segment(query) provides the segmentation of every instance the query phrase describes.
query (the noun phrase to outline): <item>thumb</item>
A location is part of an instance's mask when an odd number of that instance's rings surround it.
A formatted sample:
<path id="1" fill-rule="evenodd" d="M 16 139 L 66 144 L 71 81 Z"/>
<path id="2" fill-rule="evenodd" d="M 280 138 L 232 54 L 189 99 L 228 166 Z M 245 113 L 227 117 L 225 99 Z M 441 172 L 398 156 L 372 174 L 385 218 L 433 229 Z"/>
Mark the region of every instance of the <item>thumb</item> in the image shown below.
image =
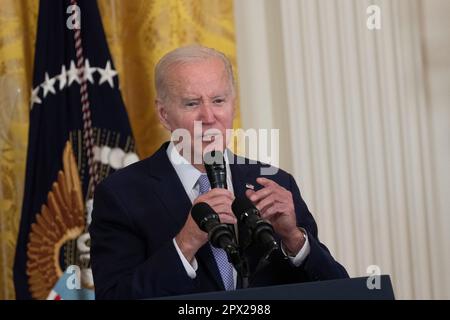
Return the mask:
<path id="1" fill-rule="evenodd" d="M 248 198 L 252 197 L 250 196 L 252 195 L 256 192 L 255 191 L 250 189 L 247 189 L 245 193 L 247 197 Z"/>

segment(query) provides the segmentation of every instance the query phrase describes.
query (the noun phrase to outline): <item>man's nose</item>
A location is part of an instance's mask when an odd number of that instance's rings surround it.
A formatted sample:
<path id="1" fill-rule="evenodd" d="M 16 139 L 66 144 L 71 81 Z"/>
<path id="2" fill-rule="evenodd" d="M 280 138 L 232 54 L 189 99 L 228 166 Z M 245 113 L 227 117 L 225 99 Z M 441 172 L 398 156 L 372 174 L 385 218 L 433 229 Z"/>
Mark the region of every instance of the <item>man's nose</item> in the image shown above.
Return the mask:
<path id="1" fill-rule="evenodd" d="M 198 119 L 204 123 L 209 124 L 216 122 L 215 121 L 215 116 L 214 112 L 212 108 L 213 107 L 206 103 L 200 106 L 200 119 Z"/>

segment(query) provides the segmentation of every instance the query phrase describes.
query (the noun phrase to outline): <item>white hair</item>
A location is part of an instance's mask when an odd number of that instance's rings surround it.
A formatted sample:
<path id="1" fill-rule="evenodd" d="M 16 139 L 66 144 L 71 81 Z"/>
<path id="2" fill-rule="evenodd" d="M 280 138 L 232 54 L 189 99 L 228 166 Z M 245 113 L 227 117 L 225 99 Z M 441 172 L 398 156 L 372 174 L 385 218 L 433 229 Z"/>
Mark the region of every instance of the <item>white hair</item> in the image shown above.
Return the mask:
<path id="1" fill-rule="evenodd" d="M 227 57 L 223 53 L 212 48 L 196 45 L 192 45 L 178 48 L 167 53 L 160 59 L 155 68 L 155 83 L 157 98 L 163 101 L 167 99 L 168 95 L 167 84 L 167 76 L 170 68 L 176 65 L 193 62 L 196 62 L 213 58 L 219 58 L 223 63 L 226 70 L 233 93 L 235 92 L 235 82 L 231 63 Z"/>

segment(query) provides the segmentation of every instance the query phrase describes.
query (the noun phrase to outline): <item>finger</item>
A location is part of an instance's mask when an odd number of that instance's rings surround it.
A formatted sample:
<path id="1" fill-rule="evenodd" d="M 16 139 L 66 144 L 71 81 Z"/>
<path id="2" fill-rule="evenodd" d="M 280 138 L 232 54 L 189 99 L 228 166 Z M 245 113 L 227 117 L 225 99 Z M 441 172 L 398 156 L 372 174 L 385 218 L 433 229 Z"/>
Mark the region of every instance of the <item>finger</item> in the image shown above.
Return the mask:
<path id="1" fill-rule="evenodd" d="M 275 216 L 280 213 L 276 205 L 272 205 L 272 206 L 267 207 L 262 211 L 261 212 L 261 218 L 265 219 L 270 220 Z"/>
<path id="2" fill-rule="evenodd" d="M 266 187 L 254 193 L 248 198 L 254 203 L 256 203 L 260 201 L 268 196 L 274 192 L 274 191 L 272 188 Z"/>
<path id="3" fill-rule="evenodd" d="M 224 196 L 233 200 L 234 198 L 234 197 L 233 193 L 229 190 L 221 188 L 215 188 L 201 195 L 200 197 L 205 197 L 210 198 Z"/>
<path id="4" fill-rule="evenodd" d="M 218 203 L 227 203 L 231 204 L 234 200 L 235 199 L 222 194 L 220 195 L 207 195 L 205 194 L 200 196 L 195 199 L 194 203 L 205 202 L 211 205 Z"/>
<path id="5" fill-rule="evenodd" d="M 260 212 L 264 212 L 267 208 L 275 204 L 275 201 L 273 195 L 269 195 L 269 196 L 265 198 L 256 204 L 256 206 Z"/>
<path id="6" fill-rule="evenodd" d="M 234 216 L 230 205 L 222 204 L 218 204 L 214 206 L 212 206 L 212 208 L 216 213 L 221 214 L 225 214 L 229 215 Z"/>
<path id="7" fill-rule="evenodd" d="M 278 185 L 277 183 L 272 180 L 271 180 L 267 178 L 261 177 L 259 177 L 256 179 L 257 183 L 258 183 L 264 186 L 277 185 Z"/>
<path id="8" fill-rule="evenodd" d="M 247 189 L 245 193 L 248 199 L 249 197 L 249 200 L 251 196 L 256 193 L 255 191 L 251 189 Z"/>
<path id="9" fill-rule="evenodd" d="M 237 221 L 236 217 L 228 215 L 229 214 L 219 214 L 219 218 L 221 223 L 230 224 L 236 224 L 237 222 Z"/>
<path id="10" fill-rule="evenodd" d="M 219 205 L 224 205 L 230 208 L 231 208 L 232 204 L 233 201 L 228 198 L 222 197 L 216 197 L 218 198 L 206 199 L 204 202 L 208 204 L 211 207 L 216 207 Z"/>

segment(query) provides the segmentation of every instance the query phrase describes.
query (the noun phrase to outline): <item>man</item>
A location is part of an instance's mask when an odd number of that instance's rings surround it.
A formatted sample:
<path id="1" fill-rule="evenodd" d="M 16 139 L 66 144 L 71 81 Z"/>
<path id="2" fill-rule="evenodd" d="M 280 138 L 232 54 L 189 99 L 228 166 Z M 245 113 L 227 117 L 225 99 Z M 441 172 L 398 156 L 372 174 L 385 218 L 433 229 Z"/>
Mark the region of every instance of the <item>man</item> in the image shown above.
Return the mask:
<path id="1" fill-rule="evenodd" d="M 325 246 L 317 239 L 317 226 L 304 201 L 292 176 L 281 170 L 270 176 L 264 177 L 260 176 L 261 164 L 239 164 L 238 158 L 226 149 L 228 139 L 226 130 L 231 128 L 234 115 L 236 94 L 231 64 L 223 54 L 213 49 L 195 46 L 176 49 L 162 58 L 155 69 L 156 88 L 157 92 L 156 107 L 162 125 L 173 134 L 182 128 L 193 140 L 183 137 L 183 143 L 166 143 L 151 157 L 125 168 L 108 177 L 97 187 L 94 199 L 93 221 L 90 227 L 92 264 L 97 298 L 146 298 L 220 290 L 232 290 L 241 287 L 240 279 L 232 265 L 228 262 L 224 251 L 210 246 L 206 233 L 200 230 L 191 215 L 191 209 L 196 203 L 205 202 L 217 213 L 222 223 L 236 225 L 237 220 L 230 207 L 235 197 L 247 196 L 260 211 L 261 217 L 271 223 L 282 249 L 271 257 L 270 263 L 256 271 L 250 279 L 250 287 L 348 277 L 344 268 L 334 260 Z M 201 158 L 212 142 L 214 149 L 225 150 L 228 190 L 219 188 L 211 189 L 202 162 L 194 160 Z M 249 255 L 249 265 L 254 266 L 253 256 Z M 200 123 L 202 127 L 201 132 L 195 126 Z M 253 184 L 254 190 L 245 188 Z"/>

